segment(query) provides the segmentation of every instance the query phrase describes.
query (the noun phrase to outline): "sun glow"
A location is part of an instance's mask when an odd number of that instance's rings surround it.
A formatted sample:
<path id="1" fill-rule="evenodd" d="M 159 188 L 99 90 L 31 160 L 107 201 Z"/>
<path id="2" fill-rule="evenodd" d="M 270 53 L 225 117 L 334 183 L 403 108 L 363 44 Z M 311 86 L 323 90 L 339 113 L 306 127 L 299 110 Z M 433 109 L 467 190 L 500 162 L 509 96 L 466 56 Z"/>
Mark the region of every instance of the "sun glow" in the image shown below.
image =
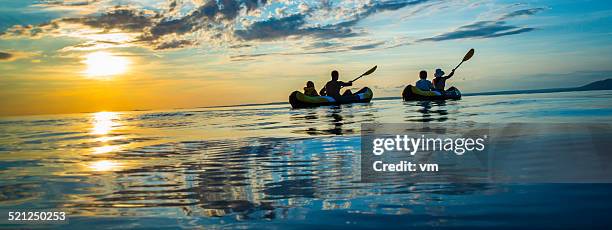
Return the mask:
<path id="1" fill-rule="evenodd" d="M 87 77 L 98 78 L 110 77 L 121 74 L 126 73 L 131 62 L 127 58 L 103 51 L 96 52 L 90 53 L 83 57 L 86 59 L 83 62 L 86 66 L 84 73 Z"/>

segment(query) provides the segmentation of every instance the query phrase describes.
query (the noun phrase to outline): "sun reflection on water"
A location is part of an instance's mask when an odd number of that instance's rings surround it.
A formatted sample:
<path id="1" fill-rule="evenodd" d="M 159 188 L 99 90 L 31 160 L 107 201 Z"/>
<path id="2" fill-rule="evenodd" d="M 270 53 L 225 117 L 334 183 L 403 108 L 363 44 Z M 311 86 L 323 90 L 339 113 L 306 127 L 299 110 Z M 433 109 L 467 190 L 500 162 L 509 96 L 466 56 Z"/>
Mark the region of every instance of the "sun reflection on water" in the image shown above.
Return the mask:
<path id="1" fill-rule="evenodd" d="M 122 149 L 121 146 L 117 145 L 104 145 L 106 146 L 94 147 L 92 150 L 93 154 L 102 154 L 106 153 L 115 152 Z"/>
<path id="2" fill-rule="evenodd" d="M 102 146 L 97 146 L 92 148 L 91 151 L 94 154 L 101 154 L 115 152 L 121 150 L 123 147 L 120 145 L 114 145 L 108 142 L 117 141 L 124 138 L 122 135 L 111 135 L 113 130 L 121 125 L 119 121 L 120 118 L 119 113 L 113 112 L 99 112 L 93 114 L 92 123 L 91 134 L 99 135 L 95 140 L 95 142 L 101 142 L 105 144 Z"/>
<path id="3" fill-rule="evenodd" d="M 109 134 L 111 130 L 115 127 L 119 125 L 119 124 L 115 121 L 119 119 L 119 114 L 115 112 L 98 112 L 93 114 L 93 123 L 92 134 L 101 135 L 105 135 Z"/>
<path id="4" fill-rule="evenodd" d="M 93 171 L 103 172 L 106 171 L 115 171 L 120 169 L 124 166 L 123 165 L 117 162 L 109 160 L 100 160 L 102 161 L 97 161 L 90 164 L 87 166 Z"/>

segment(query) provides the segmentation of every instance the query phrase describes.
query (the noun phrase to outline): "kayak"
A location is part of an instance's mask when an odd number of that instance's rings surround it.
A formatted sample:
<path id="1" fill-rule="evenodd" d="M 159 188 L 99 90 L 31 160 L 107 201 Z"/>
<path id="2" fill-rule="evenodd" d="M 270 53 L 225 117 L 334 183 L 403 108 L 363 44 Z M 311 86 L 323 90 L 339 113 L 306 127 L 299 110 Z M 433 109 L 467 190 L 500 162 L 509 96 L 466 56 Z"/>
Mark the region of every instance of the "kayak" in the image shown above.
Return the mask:
<path id="1" fill-rule="evenodd" d="M 292 108 L 302 108 L 334 105 L 356 103 L 366 103 L 370 102 L 373 97 L 373 93 L 371 89 L 365 86 L 364 88 L 349 96 L 344 96 L 337 100 L 332 97 L 328 96 L 308 96 L 299 91 L 295 91 L 289 95 L 289 100 Z"/>
<path id="2" fill-rule="evenodd" d="M 423 91 L 411 85 L 407 85 L 402 93 L 402 97 L 404 101 L 425 100 L 438 100 L 457 99 L 461 99 L 461 93 L 458 89 L 454 87 L 450 87 L 449 89 L 442 93 L 435 91 Z"/>

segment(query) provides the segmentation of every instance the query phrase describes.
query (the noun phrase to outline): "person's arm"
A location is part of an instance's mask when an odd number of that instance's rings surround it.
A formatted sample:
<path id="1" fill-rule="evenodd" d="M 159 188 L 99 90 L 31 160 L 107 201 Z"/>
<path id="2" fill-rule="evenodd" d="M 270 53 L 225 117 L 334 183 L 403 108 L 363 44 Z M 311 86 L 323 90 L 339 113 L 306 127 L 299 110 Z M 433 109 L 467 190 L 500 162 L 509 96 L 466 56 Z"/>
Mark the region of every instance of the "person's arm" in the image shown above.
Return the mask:
<path id="1" fill-rule="evenodd" d="M 341 86 L 344 86 L 342 87 L 347 86 L 352 86 L 352 81 L 347 82 L 346 83 L 344 82 L 340 82 Z"/>
<path id="2" fill-rule="evenodd" d="M 451 78 L 454 74 L 455 73 L 454 70 L 455 72 L 454 68 L 449 75 L 444 78 L 447 79 Z"/>
<path id="3" fill-rule="evenodd" d="M 324 96 L 326 96 L 326 87 L 325 86 L 320 90 L 319 95 Z"/>

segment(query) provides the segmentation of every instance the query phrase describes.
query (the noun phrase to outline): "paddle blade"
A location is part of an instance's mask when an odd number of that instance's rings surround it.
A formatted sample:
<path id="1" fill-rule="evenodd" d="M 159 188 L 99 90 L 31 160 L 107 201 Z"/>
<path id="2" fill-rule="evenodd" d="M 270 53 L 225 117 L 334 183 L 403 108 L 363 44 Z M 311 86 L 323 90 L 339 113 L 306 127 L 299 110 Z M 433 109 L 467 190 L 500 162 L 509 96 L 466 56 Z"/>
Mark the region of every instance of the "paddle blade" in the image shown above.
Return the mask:
<path id="1" fill-rule="evenodd" d="M 475 52 L 475 50 L 474 49 L 470 49 L 466 55 L 464 56 L 463 61 L 467 61 L 467 60 L 471 59 Z"/>
<path id="2" fill-rule="evenodd" d="M 363 74 L 361 75 L 363 76 L 368 75 L 374 72 L 377 68 L 377 66 L 375 66 Z"/>

